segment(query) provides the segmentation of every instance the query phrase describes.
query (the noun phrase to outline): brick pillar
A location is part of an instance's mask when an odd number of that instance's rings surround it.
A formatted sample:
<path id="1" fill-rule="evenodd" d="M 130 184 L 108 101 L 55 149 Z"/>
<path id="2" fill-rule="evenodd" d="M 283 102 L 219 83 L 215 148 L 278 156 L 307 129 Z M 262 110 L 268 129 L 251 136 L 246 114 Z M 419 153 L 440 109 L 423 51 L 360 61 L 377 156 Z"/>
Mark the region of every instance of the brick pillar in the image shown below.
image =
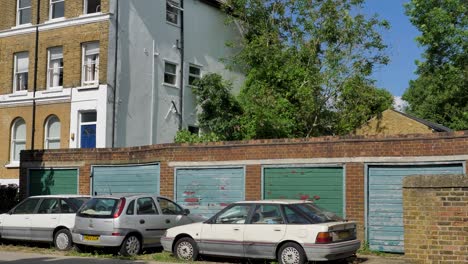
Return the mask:
<path id="1" fill-rule="evenodd" d="M 261 195 L 261 166 L 259 165 L 249 165 L 251 166 L 246 166 L 245 185 L 245 199 L 248 200 L 258 200 L 262 198 Z"/>
<path id="2" fill-rule="evenodd" d="M 364 213 L 365 209 L 364 192 L 364 164 L 360 163 L 347 163 L 346 166 L 346 217 L 348 220 L 357 221 L 357 235 L 360 240 L 364 241 L 365 237 L 364 233 L 365 227 L 364 225 L 365 221 L 365 217 Z"/>

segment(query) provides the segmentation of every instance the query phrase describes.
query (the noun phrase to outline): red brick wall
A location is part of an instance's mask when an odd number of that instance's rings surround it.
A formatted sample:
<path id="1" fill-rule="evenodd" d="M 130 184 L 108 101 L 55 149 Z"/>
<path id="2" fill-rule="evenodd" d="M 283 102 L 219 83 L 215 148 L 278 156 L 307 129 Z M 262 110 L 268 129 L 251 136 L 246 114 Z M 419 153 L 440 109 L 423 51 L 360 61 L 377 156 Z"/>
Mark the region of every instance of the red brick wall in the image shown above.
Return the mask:
<path id="1" fill-rule="evenodd" d="M 339 158 L 344 161 L 339 164 L 344 164 L 346 172 L 346 210 L 347 218 L 359 222 L 359 237 L 364 238 L 365 200 L 364 194 L 365 182 L 365 163 L 358 158 L 371 162 L 380 157 L 393 157 L 404 162 L 408 161 L 403 157 L 468 155 L 468 130 L 454 133 L 443 133 L 424 135 L 414 135 L 379 137 L 375 136 L 326 137 L 302 139 L 283 139 L 209 143 L 193 145 L 185 144 L 165 144 L 141 147 L 112 149 L 71 149 L 40 151 L 25 151 L 22 155 L 20 183 L 23 197 L 26 183 L 27 168 L 48 167 L 79 167 L 80 192 L 88 195 L 90 188 L 90 171 L 92 165 L 105 164 L 133 164 L 153 162 L 159 162 L 161 171 L 160 179 L 161 183 L 161 194 L 166 196 L 173 197 L 174 186 L 174 167 L 169 166 L 169 162 L 212 162 L 219 161 L 244 162 L 246 170 L 246 200 L 261 199 L 261 185 L 262 165 L 268 160 L 267 164 L 274 164 L 278 161 L 289 159 L 288 163 L 293 164 L 300 159 L 308 159 L 308 163 L 316 163 L 320 164 L 329 163 L 329 158 Z M 313 159 L 324 159 L 319 162 Z"/>

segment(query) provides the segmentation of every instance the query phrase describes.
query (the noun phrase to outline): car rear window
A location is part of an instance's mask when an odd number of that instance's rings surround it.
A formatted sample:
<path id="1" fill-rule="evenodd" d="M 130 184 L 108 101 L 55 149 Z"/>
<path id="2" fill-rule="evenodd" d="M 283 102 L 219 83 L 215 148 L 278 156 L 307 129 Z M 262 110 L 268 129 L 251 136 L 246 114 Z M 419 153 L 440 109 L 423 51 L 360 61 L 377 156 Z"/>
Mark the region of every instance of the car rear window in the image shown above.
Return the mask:
<path id="1" fill-rule="evenodd" d="M 112 198 L 92 198 L 81 207 L 77 214 L 77 215 L 81 217 L 100 218 L 111 218 L 114 212 L 119 200 Z"/>
<path id="2" fill-rule="evenodd" d="M 324 209 L 323 209 L 316 205 L 311 203 L 303 203 L 299 204 L 294 204 L 286 206 L 296 211 L 299 211 L 307 217 L 311 223 L 322 223 L 329 222 L 342 221 L 343 219 L 335 214 Z"/>

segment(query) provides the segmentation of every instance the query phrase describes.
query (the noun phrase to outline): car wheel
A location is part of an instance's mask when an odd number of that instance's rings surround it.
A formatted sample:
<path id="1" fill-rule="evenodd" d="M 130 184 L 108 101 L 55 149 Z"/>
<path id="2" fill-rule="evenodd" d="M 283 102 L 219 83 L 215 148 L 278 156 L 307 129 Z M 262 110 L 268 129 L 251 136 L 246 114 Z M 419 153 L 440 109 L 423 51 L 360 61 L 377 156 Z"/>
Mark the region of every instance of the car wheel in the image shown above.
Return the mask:
<path id="1" fill-rule="evenodd" d="M 197 244 L 196 243 L 193 239 L 188 237 L 185 237 L 178 240 L 174 248 L 174 252 L 173 252 L 176 257 L 182 260 L 189 261 L 195 261 L 198 257 L 198 253 L 199 253 Z"/>
<path id="2" fill-rule="evenodd" d="M 133 256 L 138 255 L 141 249 L 141 242 L 139 238 L 137 236 L 133 235 L 128 235 L 130 236 L 126 237 L 121 246 L 119 253 L 124 256 Z"/>
<path id="3" fill-rule="evenodd" d="M 58 250 L 63 251 L 67 251 L 71 249 L 72 247 L 72 237 L 70 231 L 67 229 L 61 229 L 55 233 L 54 240 L 54 245 Z"/>
<path id="4" fill-rule="evenodd" d="M 306 258 L 305 253 L 302 247 L 298 244 L 289 242 L 289 243 L 284 244 L 280 249 L 277 257 L 279 264 L 303 264 L 306 262 Z"/>

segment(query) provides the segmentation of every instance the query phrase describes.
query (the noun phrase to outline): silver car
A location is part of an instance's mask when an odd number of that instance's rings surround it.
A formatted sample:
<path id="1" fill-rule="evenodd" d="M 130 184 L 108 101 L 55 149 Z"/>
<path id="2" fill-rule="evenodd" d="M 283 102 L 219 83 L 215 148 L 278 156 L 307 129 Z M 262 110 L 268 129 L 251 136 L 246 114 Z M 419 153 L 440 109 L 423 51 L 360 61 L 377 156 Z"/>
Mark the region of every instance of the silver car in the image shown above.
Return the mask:
<path id="1" fill-rule="evenodd" d="M 94 197 L 84 204 L 76 214 L 75 225 L 72 233 L 73 241 L 79 249 L 81 245 L 105 247 L 120 247 L 120 254 L 125 256 L 136 255 L 144 248 L 161 246 L 160 239 L 167 229 L 175 226 L 198 222 L 205 220 L 203 217 L 191 215 L 188 209 L 184 209 L 174 202 L 167 198 L 159 196 L 143 195 L 134 195 L 130 196 L 110 196 Z"/>

